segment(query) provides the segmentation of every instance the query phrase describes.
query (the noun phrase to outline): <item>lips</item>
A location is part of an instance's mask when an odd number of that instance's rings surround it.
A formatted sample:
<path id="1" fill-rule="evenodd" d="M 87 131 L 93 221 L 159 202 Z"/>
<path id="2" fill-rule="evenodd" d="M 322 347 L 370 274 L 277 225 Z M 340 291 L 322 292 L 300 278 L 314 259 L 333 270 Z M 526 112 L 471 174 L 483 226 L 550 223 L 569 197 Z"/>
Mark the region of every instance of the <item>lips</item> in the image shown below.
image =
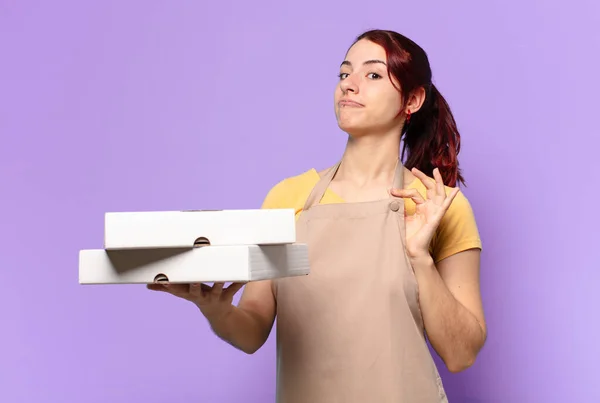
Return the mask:
<path id="1" fill-rule="evenodd" d="M 364 105 L 354 101 L 346 99 L 338 101 L 338 105 L 341 107 L 352 107 L 357 108 L 364 107 Z"/>

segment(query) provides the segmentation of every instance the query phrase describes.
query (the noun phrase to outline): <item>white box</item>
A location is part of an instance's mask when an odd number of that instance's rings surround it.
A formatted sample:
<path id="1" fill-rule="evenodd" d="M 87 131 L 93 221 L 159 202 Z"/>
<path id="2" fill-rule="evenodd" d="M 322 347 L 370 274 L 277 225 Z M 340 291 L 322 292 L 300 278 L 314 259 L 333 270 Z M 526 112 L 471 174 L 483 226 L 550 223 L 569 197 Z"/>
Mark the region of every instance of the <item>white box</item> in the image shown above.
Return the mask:
<path id="1" fill-rule="evenodd" d="M 155 282 L 164 275 L 170 283 L 227 282 L 244 282 L 305 275 L 309 274 L 308 248 L 306 244 L 288 244 L 284 245 L 271 245 L 209 246 L 190 249 L 167 249 L 121 250 L 108 251 L 103 249 L 83 250 L 79 252 L 79 284 L 146 284 Z"/>
<path id="2" fill-rule="evenodd" d="M 208 241 L 212 246 L 290 244 L 296 242 L 295 215 L 294 209 L 250 209 L 246 210 L 209 210 L 138 212 L 117 212 L 105 214 L 105 229 L 104 250 L 128 249 L 187 248 L 192 248 L 197 240 Z"/>

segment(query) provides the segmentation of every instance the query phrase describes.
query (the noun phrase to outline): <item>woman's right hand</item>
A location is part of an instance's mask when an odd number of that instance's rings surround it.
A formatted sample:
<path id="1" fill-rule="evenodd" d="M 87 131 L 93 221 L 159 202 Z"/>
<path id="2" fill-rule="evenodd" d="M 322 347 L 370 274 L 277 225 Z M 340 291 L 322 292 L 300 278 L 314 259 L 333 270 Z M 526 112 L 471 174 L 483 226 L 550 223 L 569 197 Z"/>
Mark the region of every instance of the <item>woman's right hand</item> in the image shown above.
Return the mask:
<path id="1" fill-rule="evenodd" d="M 222 317 L 232 310 L 233 306 L 233 297 L 246 283 L 231 283 L 228 287 L 224 287 L 224 283 L 220 282 L 216 282 L 212 287 L 204 283 L 184 284 L 170 284 L 164 283 L 148 284 L 147 288 L 151 290 L 166 292 L 189 301 L 195 304 L 209 321 L 213 321 Z"/>
<path id="2" fill-rule="evenodd" d="M 272 328 L 276 314 L 276 303 L 270 280 L 265 280 L 245 283 L 233 283 L 224 288 L 224 283 L 215 283 L 212 287 L 205 284 L 173 284 L 161 283 L 148 285 L 148 289 L 169 293 L 194 303 L 201 311 L 208 321 L 213 331 L 222 339 L 239 349 L 249 354 L 255 353 L 266 341 Z M 237 306 L 233 306 L 233 297 L 246 283 L 247 285 Z"/>

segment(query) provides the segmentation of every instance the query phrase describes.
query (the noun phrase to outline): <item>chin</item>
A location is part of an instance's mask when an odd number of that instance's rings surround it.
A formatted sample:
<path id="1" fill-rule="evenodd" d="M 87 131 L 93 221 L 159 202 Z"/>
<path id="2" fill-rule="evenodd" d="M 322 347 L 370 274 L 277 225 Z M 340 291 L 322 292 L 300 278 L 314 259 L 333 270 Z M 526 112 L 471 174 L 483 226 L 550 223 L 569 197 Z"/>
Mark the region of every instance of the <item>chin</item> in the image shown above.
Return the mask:
<path id="1" fill-rule="evenodd" d="M 360 138 L 368 136 L 369 132 L 366 130 L 361 130 L 357 128 L 345 128 L 341 127 L 339 128 L 349 136 L 354 139 Z"/>
<path id="2" fill-rule="evenodd" d="M 366 133 L 367 131 L 368 133 L 368 128 L 365 127 L 361 125 L 350 122 L 338 121 L 338 127 L 343 131 L 352 137 L 360 137 Z"/>
<path id="3" fill-rule="evenodd" d="M 356 120 L 359 120 L 349 116 L 340 116 L 342 117 L 337 117 L 337 121 L 338 127 L 342 130 L 346 132 L 350 131 L 354 131 L 358 129 L 362 125 Z"/>

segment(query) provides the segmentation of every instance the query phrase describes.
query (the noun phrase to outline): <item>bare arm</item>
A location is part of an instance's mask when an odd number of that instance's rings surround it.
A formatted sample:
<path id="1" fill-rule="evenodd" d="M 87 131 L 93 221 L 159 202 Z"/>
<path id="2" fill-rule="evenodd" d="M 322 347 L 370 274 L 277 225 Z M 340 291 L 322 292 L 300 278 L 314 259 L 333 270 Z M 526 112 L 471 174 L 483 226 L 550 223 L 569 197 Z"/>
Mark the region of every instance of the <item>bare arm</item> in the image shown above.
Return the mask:
<path id="1" fill-rule="evenodd" d="M 275 298 L 271 289 L 271 281 L 258 281 L 247 283 L 238 306 L 233 306 L 232 301 L 234 296 L 242 287 L 244 283 L 234 283 L 225 288 L 223 283 L 216 283 L 211 287 L 205 284 L 148 284 L 150 290 L 166 292 L 194 303 L 206 317 L 214 333 L 223 340 L 240 350 L 250 354 L 254 353 L 265 343 L 268 338 L 274 322 L 276 310 Z"/>
<path id="2" fill-rule="evenodd" d="M 204 314 L 208 320 L 214 333 L 223 340 L 236 348 L 249 354 L 256 352 L 267 340 L 271 331 L 276 316 L 276 302 L 271 287 L 271 281 L 264 281 L 246 283 L 241 299 L 237 306 L 231 305 L 225 310 L 205 310 Z"/>
<path id="3" fill-rule="evenodd" d="M 487 333 L 479 286 L 480 250 L 472 249 L 449 257 L 439 262 L 436 267 L 432 258 L 424 257 L 417 259 L 412 262 L 419 286 L 421 308 L 428 337 L 433 347 L 451 372 L 459 372 L 471 366 L 474 362 L 478 353 L 485 343 Z"/>

